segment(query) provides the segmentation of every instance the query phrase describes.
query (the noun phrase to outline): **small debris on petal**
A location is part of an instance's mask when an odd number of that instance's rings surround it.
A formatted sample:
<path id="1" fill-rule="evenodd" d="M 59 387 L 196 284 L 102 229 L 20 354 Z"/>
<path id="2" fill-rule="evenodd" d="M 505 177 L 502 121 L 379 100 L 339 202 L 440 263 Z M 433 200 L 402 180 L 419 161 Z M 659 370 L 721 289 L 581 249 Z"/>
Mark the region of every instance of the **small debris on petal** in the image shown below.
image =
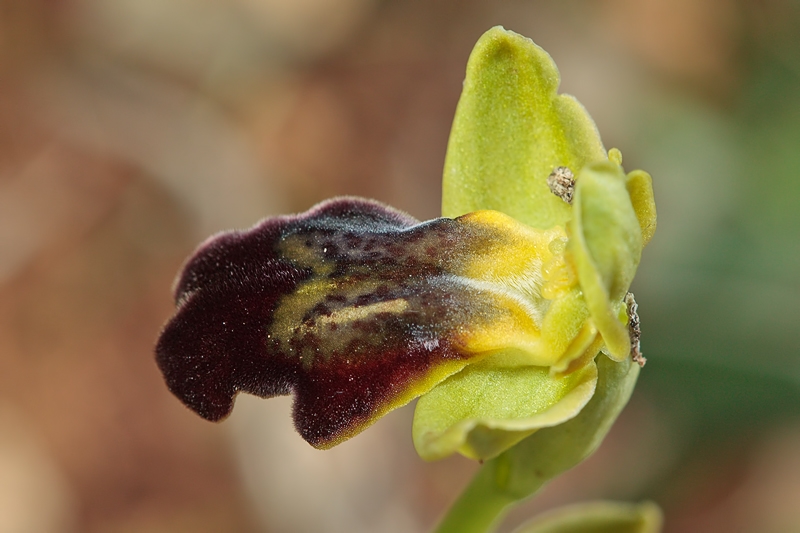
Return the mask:
<path id="1" fill-rule="evenodd" d="M 575 180 L 572 171 L 567 167 L 560 166 L 555 168 L 553 172 L 547 177 L 547 183 L 551 191 L 557 196 L 567 203 L 571 205 L 574 191 Z"/>
<path id="2" fill-rule="evenodd" d="M 624 298 L 627 308 L 627 312 L 629 319 L 628 326 L 631 343 L 631 356 L 633 361 L 639 364 L 640 368 L 644 366 L 646 362 L 646 358 L 641 353 L 640 339 L 641 335 L 640 320 L 637 313 L 638 305 L 635 300 L 633 293 L 628 292 Z"/>

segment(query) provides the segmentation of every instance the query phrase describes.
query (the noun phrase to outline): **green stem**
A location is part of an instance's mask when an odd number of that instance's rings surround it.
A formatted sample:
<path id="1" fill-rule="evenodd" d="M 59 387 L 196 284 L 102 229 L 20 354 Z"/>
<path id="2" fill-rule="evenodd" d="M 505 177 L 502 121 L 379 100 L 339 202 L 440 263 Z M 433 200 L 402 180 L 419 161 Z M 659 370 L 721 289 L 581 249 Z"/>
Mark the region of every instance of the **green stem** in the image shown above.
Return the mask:
<path id="1" fill-rule="evenodd" d="M 485 463 L 448 511 L 434 533 L 486 533 L 494 530 L 494 528 L 518 499 L 502 489 L 498 483 L 498 472 L 496 460 Z"/>

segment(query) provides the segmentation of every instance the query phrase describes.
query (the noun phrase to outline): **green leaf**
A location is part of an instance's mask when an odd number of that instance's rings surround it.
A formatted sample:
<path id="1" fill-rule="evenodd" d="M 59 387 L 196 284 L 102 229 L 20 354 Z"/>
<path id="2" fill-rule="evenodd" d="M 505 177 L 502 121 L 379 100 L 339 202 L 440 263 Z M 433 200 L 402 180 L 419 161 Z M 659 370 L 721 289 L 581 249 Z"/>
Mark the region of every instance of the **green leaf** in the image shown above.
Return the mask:
<path id="1" fill-rule="evenodd" d="M 557 425 L 577 415 L 594 394 L 597 378 L 596 365 L 590 364 L 564 377 L 551 376 L 548 367 L 530 366 L 510 368 L 497 368 L 485 363 L 472 365 L 439 385 L 418 401 L 413 424 L 413 436 L 415 447 L 422 458 L 428 460 L 440 459 L 457 451 L 468 457 L 485 460 L 496 456 L 540 428 Z"/>
<path id="2" fill-rule="evenodd" d="M 571 96 L 556 94 L 560 79 L 556 66 L 548 54 L 530 40 L 500 27 L 495 27 L 485 33 L 477 43 L 469 59 L 463 91 L 456 111 L 445 162 L 443 188 L 443 216 L 453 217 L 481 209 L 495 209 L 531 226 L 543 229 L 565 224 L 571 217 L 569 206 L 550 192 L 545 180 L 556 166 L 566 166 L 576 173 L 587 163 L 608 159 L 596 128 L 584 108 Z"/>
<path id="3" fill-rule="evenodd" d="M 653 502 L 646 502 L 639 504 L 600 501 L 576 504 L 556 509 L 542 515 L 516 529 L 513 533 L 660 533 L 663 520 L 660 509 Z"/>

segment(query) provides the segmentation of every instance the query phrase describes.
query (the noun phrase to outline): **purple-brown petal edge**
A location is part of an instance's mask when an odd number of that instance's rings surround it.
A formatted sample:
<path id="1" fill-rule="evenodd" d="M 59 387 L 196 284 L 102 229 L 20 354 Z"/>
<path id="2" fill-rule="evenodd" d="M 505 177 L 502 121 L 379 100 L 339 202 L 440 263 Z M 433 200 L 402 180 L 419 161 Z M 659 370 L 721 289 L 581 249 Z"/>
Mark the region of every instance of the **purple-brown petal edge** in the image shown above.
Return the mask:
<path id="1" fill-rule="evenodd" d="M 469 358 L 449 332 L 469 320 L 474 295 L 443 282 L 457 263 L 460 226 L 453 220 L 441 219 L 421 224 L 407 215 L 376 202 L 354 198 L 343 198 L 324 202 L 304 214 L 266 219 L 249 230 L 223 233 L 208 239 L 189 259 L 175 286 L 176 314 L 165 327 L 156 346 L 156 359 L 170 390 L 189 407 L 208 420 L 217 421 L 230 414 L 235 396 L 240 390 L 263 397 L 295 393 L 294 420 L 299 433 L 315 447 L 328 447 L 362 430 L 436 366 Z M 307 310 L 284 340 L 274 336 L 276 311 L 290 300 L 302 284 L 325 279 L 343 290 L 327 292 L 317 305 Z M 307 249 L 329 269 L 324 276 L 286 251 L 287 242 Z M 378 310 L 365 319 L 338 323 L 333 318 L 343 307 Z M 381 306 L 403 301 L 405 308 L 383 312 Z"/>

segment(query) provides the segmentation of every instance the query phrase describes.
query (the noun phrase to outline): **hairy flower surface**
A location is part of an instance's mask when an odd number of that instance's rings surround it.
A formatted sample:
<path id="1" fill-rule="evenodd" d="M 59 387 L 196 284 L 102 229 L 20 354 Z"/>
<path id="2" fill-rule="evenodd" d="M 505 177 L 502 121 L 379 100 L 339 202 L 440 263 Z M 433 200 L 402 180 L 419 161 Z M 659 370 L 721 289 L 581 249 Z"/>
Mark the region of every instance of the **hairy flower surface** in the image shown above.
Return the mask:
<path id="1" fill-rule="evenodd" d="M 565 236 L 562 230 L 535 231 L 500 213 L 486 211 L 423 223 L 377 202 L 353 198 L 330 200 L 299 216 L 271 218 L 246 231 L 227 233 L 210 238 L 189 260 L 176 286 L 177 314 L 164 331 L 155 351 L 171 390 L 203 417 L 217 421 L 228 414 L 238 390 L 263 396 L 296 393 L 294 416 L 298 431 L 313 445 L 326 448 L 356 433 L 384 413 L 409 401 L 467 364 L 499 350 L 514 350 L 521 364 L 547 366 L 554 361 L 540 328 L 546 309 L 542 296 L 542 265 L 553 260 L 549 245 Z"/>
<path id="2" fill-rule="evenodd" d="M 642 171 L 623 173 L 619 151 L 605 152 L 590 117 L 573 98 L 557 95 L 558 74 L 548 55 L 528 40 L 496 27 L 481 38 L 471 56 L 445 163 L 443 218 L 422 223 L 379 202 L 349 197 L 327 201 L 299 215 L 269 218 L 248 230 L 227 232 L 209 238 L 189 259 L 175 286 L 176 314 L 164 328 L 156 348 L 157 360 L 171 391 L 205 419 L 220 420 L 230 413 L 237 392 L 246 392 L 264 397 L 294 394 L 294 422 L 300 434 L 315 447 L 328 448 L 356 434 L 388 412 L 420 396 L 413 426 L 414 443 L 422 458 L 435 459 L 457 452 L 479 459 L 493 458 L 539 429 L 556 426 L 577 416 L 595 395 L 599 383 L 597 353 L 628 366 L 633 346 L 625 298 L 644 246 L 656 227 L 650 177 Z M 636 373 L 620 372 L 632 387 Z M 559 188 L 551 188 L 555 171 Z"/>

